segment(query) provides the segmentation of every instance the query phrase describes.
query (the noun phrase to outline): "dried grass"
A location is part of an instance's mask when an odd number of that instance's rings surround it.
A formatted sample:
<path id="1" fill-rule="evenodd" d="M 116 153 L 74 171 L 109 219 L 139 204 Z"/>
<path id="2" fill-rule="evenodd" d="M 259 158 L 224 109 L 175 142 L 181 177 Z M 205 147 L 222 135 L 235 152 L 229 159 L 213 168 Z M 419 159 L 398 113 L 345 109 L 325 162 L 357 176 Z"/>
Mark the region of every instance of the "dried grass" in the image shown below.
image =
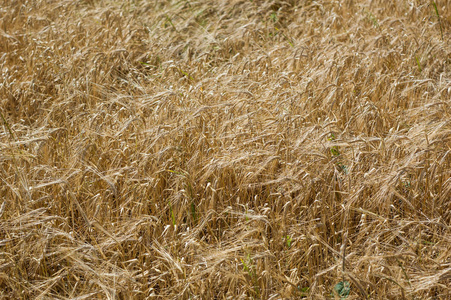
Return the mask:
<path id="1" fill-rule="evenodd" d="M 235 299 L 328 298 L 339 281 L 351 282 L 350 299 L 451 299 L 451 101 L 451 1 L 243 1 L 101 1 L 3 0 L 0 6 L 0 94 L 2 121 L 0 136 L 0 297 L 9 299 Z"/>

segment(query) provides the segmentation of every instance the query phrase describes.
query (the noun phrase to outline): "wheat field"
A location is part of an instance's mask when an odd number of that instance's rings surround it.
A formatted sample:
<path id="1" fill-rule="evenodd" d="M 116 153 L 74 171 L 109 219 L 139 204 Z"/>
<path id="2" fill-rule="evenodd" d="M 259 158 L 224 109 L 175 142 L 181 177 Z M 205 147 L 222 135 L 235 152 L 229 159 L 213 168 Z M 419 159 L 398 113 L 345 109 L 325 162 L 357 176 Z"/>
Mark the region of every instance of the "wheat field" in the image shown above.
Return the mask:
<path id="1" fill-rule="evenodd" d="M 392 1 L 350 0 L 338 1 L 220 0 L 128 0 L 0 0 L 0 299 L 451 299 L 451 1 Z"/>

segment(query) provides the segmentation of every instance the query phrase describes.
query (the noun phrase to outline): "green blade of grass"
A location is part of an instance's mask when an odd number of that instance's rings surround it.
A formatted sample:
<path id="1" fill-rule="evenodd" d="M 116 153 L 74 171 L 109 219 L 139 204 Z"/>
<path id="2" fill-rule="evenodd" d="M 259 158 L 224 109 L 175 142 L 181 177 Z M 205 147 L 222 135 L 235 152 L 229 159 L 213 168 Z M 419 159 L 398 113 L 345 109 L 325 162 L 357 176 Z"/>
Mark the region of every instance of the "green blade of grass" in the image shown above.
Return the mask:
<path id="1" fill-rule="evenodd" d="M 442 41 L 443 39 L 443 31 L 441 21 L 440 15 L 435 1 L 432 1 L 432 4 L 434 8 L 438 19 L 440 30 Z"/>
<path id="2" fill-rule="evenodd" d="M 417 56 L 415 56 L 415 58 L 420 74 L 422 71 L 422 70 L 420 62 Z"/>
<path id="3" fill-rule="evenodd" d="M 10 126 L 9 125 L 9 124 L 3 114 L 3 113 L 0 112 L 0 115 L 2 119 L 4 124 L 8 131 L 12 139 L 14 139 L 14 135 Z"/>

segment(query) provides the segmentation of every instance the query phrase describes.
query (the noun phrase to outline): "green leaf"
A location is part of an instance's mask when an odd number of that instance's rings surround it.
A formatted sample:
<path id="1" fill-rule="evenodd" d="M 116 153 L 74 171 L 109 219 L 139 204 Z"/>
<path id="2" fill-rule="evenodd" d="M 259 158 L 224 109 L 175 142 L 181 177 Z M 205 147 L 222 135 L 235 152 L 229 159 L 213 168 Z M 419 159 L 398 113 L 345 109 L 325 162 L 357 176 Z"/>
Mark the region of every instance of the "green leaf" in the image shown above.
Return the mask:
<path id="1" fill-rule="evenodd" d="M 415 57 L 419 71 L 420 72 L 422 72 L 422 70 L 420 62 L 417 56 L 415 56 Z"/>
<path id="2" fill-rule="evenodd" d="M 173 226 L 176 226 L 176 222 L 174 213 L 173 211 L 171 202 L 169 202 L 169 206 L 170 210 L 171 218 Z"/>
<path id="3" fill-rule="evenodd" d="M 298 287 L 298 291 L 299 290 L 301 295 L 300 295 L 302 299 L 307 298 L 308 296 L 309 291 L 309 287 L 302 287 L 302 289 L 299 285 Z"/>
<path id="4" fill-rule="evenodd" d="M 337 147 L 335 146 L 331 148 L 330 147 L 330 151 L 333 156 L 339 156 L 340 154 L 340 153 Z"/>
<path id="5" fill-rule="evenodd" d="M 349 171 L 346 165 L 344 165 L 341 163 L 337 163 L 337 165 L 341 170 L 343 173 L 347 175 L 348 173 L 349 175 Z"/>
<path id="6" fill-rule="evenodd" d="M 350 283 L 347 281 L 341 281 L 335 285 L 334 290 L 338 295 L 339 296 L 343 299 L 347 298 L 349 295 L 351 290 L 350 287 Z"/>
<path id="7" fill-rule="evenodd" d="M 14 135 L 9 124 L 3 114 L 0 111 L 0 115 L 3 121 L 5 126 L 8 130 L 11 137 L 14 139 Z"/>
<path id="8" fill-rule="evenodd" d="M 441 35 L 442 41 L 443 39 L 443 32 L 440 16 L 437 6 L 435 2 L 436 1 L 432 1 L 432 4 L 435 10 L 438 20 L 440 28 Z"/>
<path id="9" fill-rule="evenodd" d="M 274 23 L 278 21 L 277 14 L 276 12 L 272 12 L 270 16 L 270 18 Z"/>
<path id="10" fill-rule="evenodd" d="M 291 246 L 292 239 L 288 234 L 286 237 L 287 247 L 290 248 Z"/>

